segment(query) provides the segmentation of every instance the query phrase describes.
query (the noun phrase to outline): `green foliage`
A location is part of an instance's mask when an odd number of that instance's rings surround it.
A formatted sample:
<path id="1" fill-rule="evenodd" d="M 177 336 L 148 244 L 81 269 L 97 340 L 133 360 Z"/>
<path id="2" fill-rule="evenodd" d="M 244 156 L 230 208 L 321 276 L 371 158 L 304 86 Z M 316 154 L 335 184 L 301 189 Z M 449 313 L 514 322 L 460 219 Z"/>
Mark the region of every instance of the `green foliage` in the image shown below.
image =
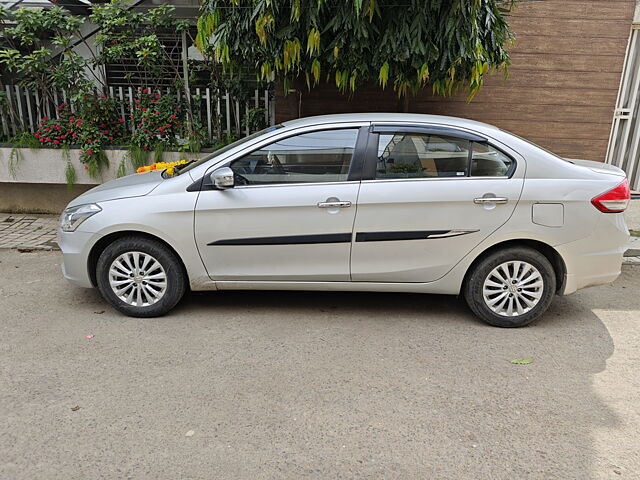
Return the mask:
<path id="1" fill-rule="evenodd" d="M 15 179 L 17 174 L 18 165 L 20 158 L 20 148 L 38 148 L 39 144 L 36 138 L 29 132 L 23 132 L 12 137 L 7 142 L 13 146 L 10 152 L 8 166 L 8 170 L 11 177 Z"/>
<path id="2" fill-rule="evenodd" d="M 188 137 L 187 142 L 183 144 L 178 146 L 178 152 L 185 152 L 196 153 L 200 152 L 203 146 L 204 142 L 204 136 L 200 132 L 196 131 L 196 134 L 193 134 Z"/>
<path id="3" fill-rule="evenodd" d="M 91 5 L 92 13 L 89 19 L 72 15 L 64 8 L 7 10 L 0 7 L 0 24 L 3 34 L 0 40 L 0 73 L 9 73 L 19 85 L 40 92 L 38 111 L 60 101 L 54 92 L 65 91 L 70 104 L 60 106 L 53 118 L 41 118 L 35 134 L 25 133 L 8 140 L 14 144 L 9 164 L 14 176 L 19 158 L 19 147 L 63 148 L 66 165 L 65 173 L 69 186 L 75 182 L 76 173 L 69 159 L 69 147 L 80 146 L 80 158 L 89 174 L 96 177 L 108 162 L 104 147 L 115 144 L 130 145 L 127 161 L 137 168 L 147 164 L 152 150 L 157 161 L 165 149 L 177 147 L 186 152 L 198 152 L 206 142 L 206 129 L 193 118 L 192 105 L 200 106 L 200 99 L 185 94 L 181 103 L 173 96 L 153 94 L 169 80 L 178 88 L 185 87 L 181 60 L 155 34 L 157 28 L 168 29 L 189 34 L 190 21 L 176 18 L 174 7 L 163 5 L 142 10 L 133 9 L 129 0 L 112 0 L 107 3 L 98 2 Z M 95 94 L 95 88 L 106 90 L 101 67 L 108 63 L 125 63 L 130 70 L 127 76 L 134 87 L 142 83 L 152 87 L 150 91 L 134 93 L 135 107 L 128 125 L 120 117 L 120 111 L 129 110 L 128 99 L 122 106 L 114 100 Z M 223 73 L 221 64 L 202 62 L 191 71 L 192 79 L 213 67 L 211 86 L 229 89 L 232 96 L 241 102 L 253 97 L 255 84 L 249 85 Z M 288 52 L 293 62 L 300 62 L 305 55 L 320 53 L 322 31 L 313 28 L 304 39 L 289 38 Z M 4 92 L 0 90 L 0 110 L 16 125 L 25 126 L 25 119 L 6 102 Z M 257 130 L 263 127 L 264 109 L 250 110 L 249 118 L 243 119 L 242 127 Z M 210 12 L 197 20 L 203 31 L 215 28 L 222 19 L 217 12 Z M 260 34 L 267 42 L 274 31 L 275 19 L 267 14 L 260 21 Z M 88 45 L 80 31 L 85 22 L 98 26 L 95 44 Z M 222 145 L 234 141 L 234 137 L 223 135 L 223 121 L 216 116 L 211 124 Z M 321 64 L 317 60 L 311 68 L 314 84 L 320 80 Z M 73 51 L 78 40 L 84 43 L 89 59 Z M 305 10 L 296 0 L 293 20 L 300 21 Z M 220 58 L 230 62 L 229 48 L 218 51 Z M 205 47 L 209 39 L 201 36 L 194 39 Z M 126 173 L 125 164 L 118 165 L 118 174 Z M 253 22 L 250 27 L 258 42 L 258 32 Z M 126 133 L 131 125 L 133 132 Z"/>
<path id="4" fill-rule="evenodd" d="M 42 39 L 56 34 L 63 35 L 67 33 L 77 31 L 83 22 L 81 18 L 71 16 L 66 14 L 64 8 L 55 6 L 49 9 L 42 9 L 20 8 L 10 13 L 16 26 L 4 29 L 7 34 L 17 40 L 20 44 L 28 46 L 36 46 L 42 44 Z"/>
<path id="5" fill-rule="evenodd" d="M 83 147 L 81 151 L 80 158 L 81 161 L 91 177 L 95 179 L 100 178 L 100 173 L 103 168 L 108 168 L 109 162 L 108 158 L 104 150 L 100 149 L 85 148 Z"/>
<path id="6" fill-rule="evenodd" d="M 133 145 L 137 146 L 144 150 L 154 150 L 159 144 L 163 144 L 163 148 L 174 145 L 176 141 L 176 136 L 181 130 L 183 123 L 183 111 L 172 96 L 163 96 L 157 93 L 153 93 L 145 88 L 134 100 L 133 114 L 134 130 L 131 141 Z"/>
<path id="7" fill-rule="evenodd" d="M 128 151 L 128 159 L 134 170 L 140 168 L 148 163 L 149 154 L 149 150 L 143 149 L 137 145 L 131 144 Z"/>
<path id="8" fill-rule="evenodd" d="M 127 157 L 128 156 L 123 156 L 118 165 L 118 168 L 116 173 L 116 177 L 119 178 L 127 175 L 126 163 Z"/>
<path id="9" fill-rule="evenodd" d="M 164 5 L 142 11 L 132 9 L 129 0 L 113 0 L 109 3 L 93 4 L 90 21 L 101 28 L 94 40 L 99 52 L 96 56 L 94 63 L 98 65 L 110 63 L 125 63 L 133 67 L 127 75 L 129 79 L 140 77 L 145 83 L 154 89 L 167 79 L 171 79 L 175 86 L 181 86 L 183 82 L 180 60 L 168 52 L 155 33 L 157 28 L 171 29 L 179 32 L 188 31 L 189 22 L 175 17 L 175 7 Z M 136 62 L 131 65 L 132 58 Z"/>
<path id="10" fill-rule="evenodd" d="M 532 357 L 526 357 L 528 358 L 519 359 L 515 359 L 510 361 L 511 364 L 523 365 L 527 365 L 532 363 L 534 362 L 534 358 Z"/>
<path id="11" fill-rule="evenodd" d="M 516 0 L 408 0 L 401 5 L 380 3 L 376 0 L 322 0 L 302 3 L 298 0 L 203 0 L 196 43 L 205 56 L 220 64 L 229 75 L 238 76 L 248 70 L 258 71 L 258 80 L 269 80 L 274 74 L 282 81 L 287 92 L 295 79 L 305 77 L 309 88 L 318 83 L 321 73 L 333 80 L 341 92 L 352 92 L 364 82 L 378 82 L 384 89 L 391 80 L 395 93 L 402 97 L 414 93 L 429 84 L 437 94 L 447 95 L 465 86 L 471 99 L 483 85 L 485 75 L 492 70 L 505 70 L 511 61 L 505 47 L 514 38 L 505 19 Z"/>
<path id="12" fill-rule="evenodd" d="M 221 138 L 220 141 L 213 145 L 211 149 L 216 150 L 232 143 L 238 140 L 239 138 L 237 136 L 225 133 Z"/>
<path id="13" fill-rule="evenodd" d="M 68 191 L 71 191 L 76 181 L 77 176 L 75 168 L 71 162 L 71 158 L 69 145 L 63 146 L 62 155 L 65 162 L 65 177 Z"/>
<path id="14" fill-rule="evenodd" d="M 392 164 L 388 166 L 387 171 L 390 173 L 418 173 L 422 171 L 422 170 L 419 166 L 415 164 L 405 163 L 398 163 L 396 164 Z"/>
<path id="15" fill-rule="evenodd" d="M 267 127 L 268 122 L 265 118 L 266 110 L 263 108 L 253 108 L 248 111 L 248 115 L 242 119 L 242 127 L 246 129 L 247 128 L 251 131 L 259 131 Z"/>
<path id="16" fill-rule="evenodd" d="M 124 137 L 123 121 L 118 117 L 116 101 L 112 99 L 91 95 L 85 95 L 79 104 L 80 110 L 72 114 L 65 103 L 58 108 L 58 117 L 53 119 L 43 118 L 39 127 L 34 136 L 41 146 L 52 148 L 67 148 L 71 145 L 80 145 L 81 149 L 80 159 L 86 165 L 89 172 L 94 177 L 98 175 L 101 168 L 108 163 L 106 156 L 103 152 L 104 146 L 116 142 Z"/>
<path id="17" fill-rule="evenodd" d="M 162 157 L 165 151 L 166 146 L 165 142 L 158 142 L 155 147 L 153 153 L 153 161 L 157 163 L 162 161 Z"/>
<path id="18" fill-rule="evenodd" d="M 53 7 L 48 10 L 43 9 L 21 8 L 9 13 L 5 11 L 0 17 L 0 23 L 3 28 L 3 46 L 0 50 L 0 65 L 10 72 L 18 75 L 20 85 L 31 88 L 39 88 L 47 96 L 53 88 L 65 89 L 73 100 L 90 91 L 92 84 L 84 73 L 89 69 L 88 60 L 71 49 L 71 38 L 79 33 L 79 29 L 83 22 L 81 18 L 68 15 L 62 7 Z M 51 58 L 57 55 L 57 60 L 52 63 Z"/>
<path id="19" fill-rule="evenodd" d="M 36 138 L 29 132 L 22 132 L 10 138 L 7 143 L 15 146 L 18 148 L 38 148 L 40 145 Z"/>

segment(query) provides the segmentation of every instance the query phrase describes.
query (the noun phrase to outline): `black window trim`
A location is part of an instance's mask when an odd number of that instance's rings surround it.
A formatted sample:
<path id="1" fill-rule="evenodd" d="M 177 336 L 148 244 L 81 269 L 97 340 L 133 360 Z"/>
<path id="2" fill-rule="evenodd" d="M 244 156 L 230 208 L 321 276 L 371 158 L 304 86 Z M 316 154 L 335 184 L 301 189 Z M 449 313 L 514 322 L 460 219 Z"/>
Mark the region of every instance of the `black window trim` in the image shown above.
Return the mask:
<path id="1" fill-rule="evenodd" d="M 411 125 L 373 124 L 369 129 L 369 135 L 366 148 L 366 161 L 363 171 L 362 180 L 385 181 L 415 181 L 443 179 L 476 179 L 480 178 L 511 179 L 516 170 L 517 164 L 515 158 L 493 143 L 487 138 L 473 133 L 450 127 L 419 125 Z M 406 178 L 376 178 L 377 156 L 380 133 L 417 133 L 425 135 L 441 135 L 468 141 L 470 145 L 468 158 L 467 173 L 464 177 L 440 177 Z M 485 144 L 501 153 L 511 160 L 511 164 L 506 174 L 499 176 L 471 176 L 472 157 L 473 153 L 472 146 L 473 142 Z"/>
<path id="2" fill-rule="evenodd" d="M 419 125 L 394 125 L 374 124 L 371 129 L 371 133 L 387 133 L 391 132 L 396 133 L 418 133 L 436 135 L 441 135 L 479 142 L 487 143 L 488 139 L 480 135 L 451 127 Z"/>

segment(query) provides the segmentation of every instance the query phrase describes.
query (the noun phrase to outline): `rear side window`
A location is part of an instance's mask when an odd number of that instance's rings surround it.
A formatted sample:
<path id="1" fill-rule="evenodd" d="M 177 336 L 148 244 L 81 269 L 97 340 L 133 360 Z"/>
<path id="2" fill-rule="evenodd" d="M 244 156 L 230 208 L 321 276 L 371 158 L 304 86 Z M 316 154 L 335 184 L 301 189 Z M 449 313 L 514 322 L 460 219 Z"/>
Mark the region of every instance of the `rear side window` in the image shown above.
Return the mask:
<path id="1" fill-rule="evenodd" d="M 376 178 L 418 178 L 441 177 L 467 177 L 470 141 L 445 136 L 411 133 L 379 134 L 378 156 L 376 172 Z"/>
<path id="2" fill-rule="evenodd" d="M 508 176 L 514 164 L 512 159 L 502 152 L 488 144 L 449 136 L 417 133 L 381 133 L 379 136 L 376 171 L 376 179 L 453 177 L 493 177 Z"/>
<path id="3" fill-rule="evenodd" d="M 487 144 L 473 142 L 472 147 L 472 156 L 471 161 L 470 176 L 474 177 L 481 176 L 507 176 L 510 172 L 513 160 L 502 152 Z"/>

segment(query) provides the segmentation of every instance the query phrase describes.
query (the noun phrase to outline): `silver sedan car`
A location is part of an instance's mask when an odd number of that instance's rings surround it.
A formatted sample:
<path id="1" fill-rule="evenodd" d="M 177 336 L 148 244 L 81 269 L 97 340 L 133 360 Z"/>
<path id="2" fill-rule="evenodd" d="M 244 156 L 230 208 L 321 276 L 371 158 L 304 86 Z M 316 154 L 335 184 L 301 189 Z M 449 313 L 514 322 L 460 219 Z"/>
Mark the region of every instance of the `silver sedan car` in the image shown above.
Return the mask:
<path id="1" fill-rule="evenodd" d="M 266 289 L 271 290 L 339 290 L 451 294 L 463 296 L 474 314 L 492 326 L 515 327 L 528 324 L 546 311 L 556 294 L 568 295 L 579 289 L 611 282 L 619 275 L 628 233 L 623 214 L 631 196 L 624 172 L 616 167 L 589 161 L 563 159 L 519 137 L 492 126 L 460 118 L 406 114 L 349 114 L 308 118 L 286 122 L 240 140 L 205 157 L 175 169 L 130 175 L 101 185 L 74 199 L 60 218 L 59 243 L 64 257 L 63 274 L 73 285 L 98 288 L 107 302 L 128 316 L 149 317 L 165 314 L 179 302 L 186 290 Z"/>

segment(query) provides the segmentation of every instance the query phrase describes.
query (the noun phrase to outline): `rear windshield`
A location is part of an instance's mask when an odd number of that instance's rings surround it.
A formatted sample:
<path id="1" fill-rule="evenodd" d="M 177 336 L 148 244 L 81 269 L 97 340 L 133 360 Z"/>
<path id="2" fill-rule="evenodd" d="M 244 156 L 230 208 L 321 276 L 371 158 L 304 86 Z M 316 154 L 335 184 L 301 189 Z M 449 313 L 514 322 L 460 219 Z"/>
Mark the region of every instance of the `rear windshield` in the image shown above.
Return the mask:
<path id="1" fill-rule="evenodd" d="M 555 153 L 535 143 L 509 131 L 502 129 L 500 129 L 500 130 L 521 140 L 524 142 L 529 144 L 559 159 L 569 163 L 575 163 L 570 160 L 562 157 L 561 157 Z"/>

